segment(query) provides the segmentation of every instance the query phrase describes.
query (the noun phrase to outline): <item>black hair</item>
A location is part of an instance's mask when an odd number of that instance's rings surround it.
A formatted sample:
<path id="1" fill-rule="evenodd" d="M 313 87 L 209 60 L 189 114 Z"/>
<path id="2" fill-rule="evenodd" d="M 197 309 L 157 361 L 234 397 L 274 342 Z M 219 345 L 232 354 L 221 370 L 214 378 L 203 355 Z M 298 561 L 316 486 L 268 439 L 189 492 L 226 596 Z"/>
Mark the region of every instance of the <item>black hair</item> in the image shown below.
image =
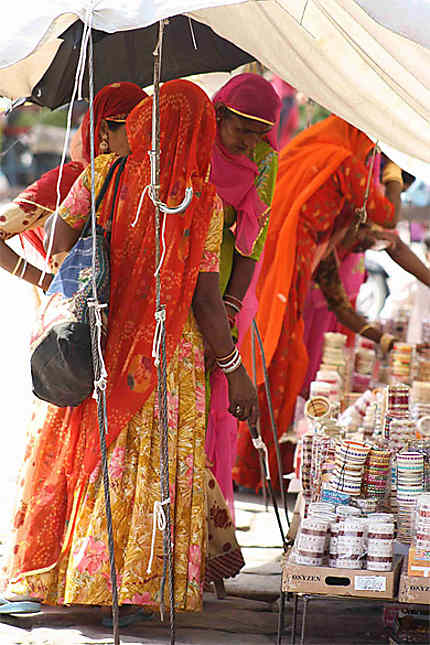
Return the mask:
<path id="1" fill-rule="evenodd" d="M 404 185 L 410 185 L 415 181 L 416 177 L 410 173 L 404 170 L 402 170 L 402 177 Z"/>
<path id="2" fill-rule="evenodd" d="M 426 235 L 423 239 L 422 241 L 426 248 L 426 251 L 430 251 L 430 235 Z"/>

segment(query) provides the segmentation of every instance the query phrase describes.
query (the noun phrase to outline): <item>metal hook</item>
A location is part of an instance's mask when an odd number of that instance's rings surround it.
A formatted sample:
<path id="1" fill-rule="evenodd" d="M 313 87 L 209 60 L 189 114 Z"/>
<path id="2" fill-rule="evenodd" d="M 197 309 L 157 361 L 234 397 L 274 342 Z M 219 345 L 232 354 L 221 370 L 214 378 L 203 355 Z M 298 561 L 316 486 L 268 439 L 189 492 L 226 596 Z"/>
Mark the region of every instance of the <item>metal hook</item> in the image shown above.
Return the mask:
<path id="1" fill-rule="evenodd" d="M 176 214 L 184 212 L 190 204 L 192 200 L 193 196 L 193 187 L 187 187 L 185 191 L 185 195 L 184 199 L 180 205 L 174 208 L 170 208 L 165 204 L 161 202 L 157 202 L 157 206 L 158 206 L 161 212 L 168 214 Z"/>

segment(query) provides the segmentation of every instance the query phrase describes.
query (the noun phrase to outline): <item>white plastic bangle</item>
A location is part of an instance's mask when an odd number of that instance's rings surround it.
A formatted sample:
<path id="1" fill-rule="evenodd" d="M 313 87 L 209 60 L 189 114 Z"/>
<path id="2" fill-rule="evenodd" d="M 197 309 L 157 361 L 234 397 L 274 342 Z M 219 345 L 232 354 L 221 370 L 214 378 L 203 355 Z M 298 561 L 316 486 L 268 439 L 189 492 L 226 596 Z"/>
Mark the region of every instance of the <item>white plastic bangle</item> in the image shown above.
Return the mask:
<path id="1" fill-rule="evenodd" d="M 19 277 L 21 278 L 19 279 L 23 279 L 24 276 L 28 265 L 28 261 L 26 260 L 25 259 L 24 264 L 22 270 Z"/>
<path id="2" fill-rule="evenodd" d="M 216 361 L 218 366 L 222 369 L 228 368 L 235 364 L 238 359 L 240 356 L 238 351 L 236 347 L 233 356 L 227 362 L 217 361 Z"/>
<path id="3" fill-rule="evenodd" d="M 224 299 L 225 306 L 226 305 L 230 307 L 238 313 L 240 313 L 241 309 L 235 304 L 229 301 Z"/>
<path id="4" fill-rule="evenodd" d="M 235 364 L 230 367 L 226 368 L 221 367 L 220 369 L 226 374 L 232 373 L 238 369 L 242 363 L 242 360 L 240 356 L 239 355 L 238 359 Z"/>

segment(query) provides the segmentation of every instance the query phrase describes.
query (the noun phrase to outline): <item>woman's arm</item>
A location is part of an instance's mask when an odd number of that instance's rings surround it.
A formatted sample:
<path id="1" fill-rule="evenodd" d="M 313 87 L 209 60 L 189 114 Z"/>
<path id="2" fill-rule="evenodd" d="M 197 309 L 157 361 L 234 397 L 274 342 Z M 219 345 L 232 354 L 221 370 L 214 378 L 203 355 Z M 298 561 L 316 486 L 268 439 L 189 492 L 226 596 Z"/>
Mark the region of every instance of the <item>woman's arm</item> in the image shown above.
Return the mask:
<path id="1" fill-rule="evenodd" d="M 257 262 L 253 259 L 249 257 L 240 255 L 237 251 L 234 251 L 233 260 L 233 266 L 231 276 L 225 292 L 226 299 L 224 303 L 227 309 L 228 314 L 233 320 L 238 312 L 228 302 L 228 295 L 242 303 L 252 280 Z"/>
<path id="2" fill-rule="evenodd" d="M 43 273 L 38 268 L 27 262 L 12 249 L 8 246 L 4 240 L 0 240 L 0 267 L 12 274 L 35 286 L 40 286 L 44 292 L 48 289 L 49 285 L 53 278 L 53 274 L 46 274 L 43 281 L 42 285 L 38 284 Z"/>
<path id="3" fill-rule="evenodd" d="M 333 252 L 329 257 L 321 261 L 316 273 L 314 279 L 319 285 L 328 305 L 329 310 L 333 311 L 340 323 L 352 330 L 352 331 L 369 339 L 376 343 L 380 344 L 384 335 L 381 331 L 368 322 L 369 321 L 355 311 L 346 293 L 339 274 L 336 257 Z M 386 348 L 390 350 L 390 342 Z"/>
<path id="4" fill-rule="evenodd" d="M 67 196 L 58 209 L 58 214 L 53 213 L 47 220 L 45 224 L 45 238 L 44 242 L 45 250 L 49 250 L 50 242 L 52 237 L 51 255 L 70 251 L 78 239 L 85 224 L 89 216 L 91 207 L 91 197 L 88 185 L 90 171 L 88 167 L 76 180 L 73 184 Z M 100 174 L 96 164 L 96 188 L 98 188 L 101 181 Z"/>
<path id="5" fill-rule="evenodd" d="M 215 272 L 200 272 L 193 298 L 192 307 L 196 320 L 205 339 L 217 357 L 229 356 L 235 349 L 232 339 L 224 305 L 219 290 L 219 274 Z M 258 403 L 256 391 L 244 367 L 240 365 L 238 369 L 226 375 L 229 391 L 229 411 L 241 420 L 247 420 L 254 426 L 258 417 Z M 240 408 L 241 413 L 237 414 L 236 410 Z"/>
<path id="6" fill-rule="evenodd" d="M 401 207 L 401 195 L 403 188 L 403 184 L 396 181 L 388 181 L 385 186 L 385 197 L 390 201 L 393 206 L 394 210 L 394 215 L 392 229 L 396 226 L 400 215 Z"/>
<path id="7" fill-rule="evenodd" d="M 54 231 L 51 252 L 51 256 L 60 253 L 70 251 L 79 237 L 81 232 L 81 228 L 76 229 L 71 226 L 61 217 L 54 214 L 48 218 L 45 224 L 45 232 L 44 247 L 47 252 L 49 249 L 50 239 L 53 231 Z"/>
<path id="8" fill-rule="evenodd" d="M 394 235 L 394 245 L 386 249 L 387 252 L 394 261 L 406 271 L 412 274 L 420 281 L 427 286 L 430 287 L 430 270 L 409 247 L 408 245 L 403 242 L 399 236 Z"/>

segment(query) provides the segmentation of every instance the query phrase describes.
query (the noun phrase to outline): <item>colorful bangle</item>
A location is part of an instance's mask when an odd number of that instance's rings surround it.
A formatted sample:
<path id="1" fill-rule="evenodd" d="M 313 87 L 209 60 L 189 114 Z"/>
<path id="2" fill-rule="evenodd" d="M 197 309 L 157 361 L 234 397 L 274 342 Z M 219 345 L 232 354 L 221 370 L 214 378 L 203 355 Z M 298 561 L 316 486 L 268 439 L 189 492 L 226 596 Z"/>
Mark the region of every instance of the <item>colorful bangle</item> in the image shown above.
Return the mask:
<path id="1" fill-rule="evenodd" d="M 232 354 L 233 354 L 221 360 L 216 359 L 217 366 L 226 374 L 232 373 L 238 369 L 242 363 L 241 357 L 236 347 Z"/>
<path id="2" fill-rule="evenodd" d="M 240 356 L 239 354 L 238 360 L 232 365 L 228 368 L 221 368 L 222 370 L 225 374 L 229 374 L 235 371 L 239 368 L 242 363 L 242 361 Z"/>
<path id="3" fill-rule="evenodd" d="M 216 356 L 216 361 L 221 363 L 225 362 L 229 360 L 234 356 L 236 351 L 237 351 L 237 348 L 235 347 L 230 354 L 227 355 L 223 357 L 220 357 Z"/>
<path id="4" fill-rule="evenodd" d="M 238 351 L 236 347 L 232 357 L 226 361 L 227 360 L 221 360 L 223 361 L 216 360 L 217 364 L 221 369 L 230 367 L 237 361 L 239 356 L 240 356 Z"/>
<path id="5" fill-rule="evenodd" d="M 369 323 L 364 324 L 357 334 L 362 335 L 363 335 L 364 332 L 369 329 L 375 329 L 373 324 Z"/>

